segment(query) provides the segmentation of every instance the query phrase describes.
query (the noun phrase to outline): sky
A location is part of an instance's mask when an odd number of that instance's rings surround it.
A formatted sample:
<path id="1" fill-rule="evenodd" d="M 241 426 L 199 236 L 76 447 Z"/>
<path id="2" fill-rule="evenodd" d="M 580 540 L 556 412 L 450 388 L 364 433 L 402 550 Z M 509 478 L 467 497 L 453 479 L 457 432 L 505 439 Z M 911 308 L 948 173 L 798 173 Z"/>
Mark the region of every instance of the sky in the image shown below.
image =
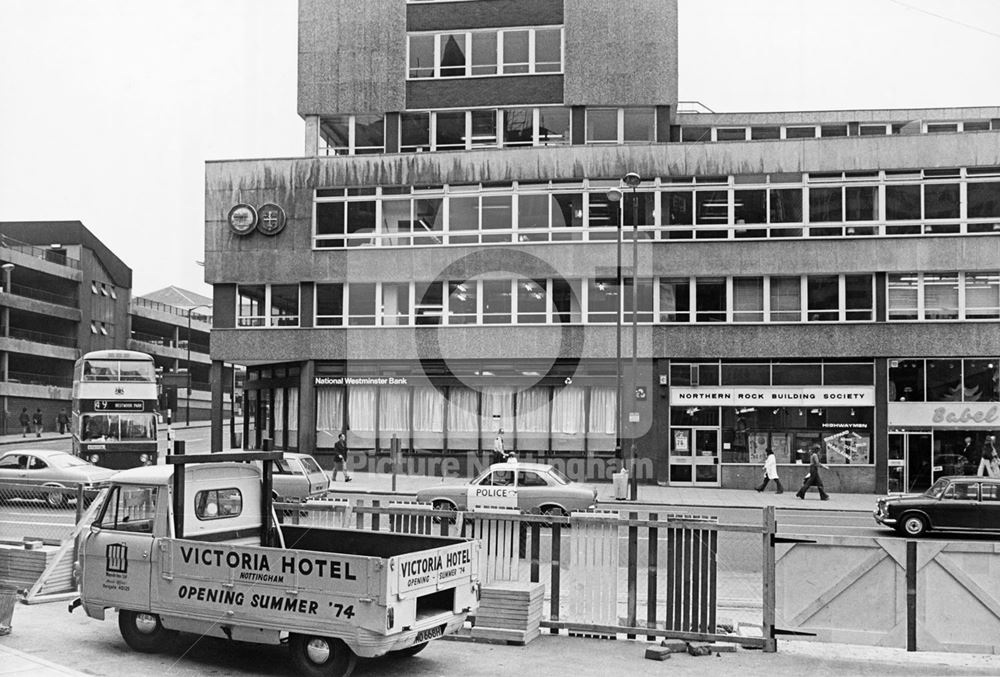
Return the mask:
<path id="1" fill-rule="evenodd" d="M 173 285 L 211 296 L 200 262 L 204 257 L 204 164 L 207 160 L 298 156 L 304 150 L 304 125 L 296 111 L 297 1 L 283 0 L 0 0 L 0 220 L 80 220 L 133 270 L 133 291 L 137 296 Z M 679 100 L 699 102 L 717 112 L 983 106 L 1000 106 L 1000 85 L 994 73 L 1000 46 L 1000 0 L 679 0 Z"/>

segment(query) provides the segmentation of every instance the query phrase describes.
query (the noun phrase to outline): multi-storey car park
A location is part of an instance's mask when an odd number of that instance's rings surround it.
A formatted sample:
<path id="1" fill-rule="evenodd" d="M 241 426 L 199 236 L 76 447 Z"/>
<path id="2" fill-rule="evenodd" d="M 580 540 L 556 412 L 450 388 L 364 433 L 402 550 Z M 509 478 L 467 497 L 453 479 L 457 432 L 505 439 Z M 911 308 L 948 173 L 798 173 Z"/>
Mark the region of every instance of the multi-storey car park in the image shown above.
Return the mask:
<path id="1" fill-rule="evenodd" d="M 830 469 L 825 482 L 834 491 L 877 492 L 920 489 L 942 474 L 969 472 L 1000 421 L 1000 107 L 717 114 L 677 102 L 677 7 L 674 1 L 636 0 L 626 13 L 605 0 L 577 3 L 556 0 L 372 0 L 358 4 L 300 0 L 298 110 L 306 125 L 303 157 L 208 162 L 206 173 L 206 279 L 214 286 L 213 374 L 228 362 L 247 365 L 244 444 L 329 454 L 340 432 L 346 432 L 354 460 L 379 464 L 396 439 L 411 467 L 459 473 L 487 462 L 498 430 L 519 456 L 550 460 L 589 478 L 606 478 L 624 462 L 641 483 L 748 488 L 757 482 L 767 448 L 774 449 L 785 482 L 798 481 L 813 450 Z M 223 395 L 215 389 L 212 416 L 221 424 Z M 222 428 L 217 424 L 212 448 L 222 448 Z"/>

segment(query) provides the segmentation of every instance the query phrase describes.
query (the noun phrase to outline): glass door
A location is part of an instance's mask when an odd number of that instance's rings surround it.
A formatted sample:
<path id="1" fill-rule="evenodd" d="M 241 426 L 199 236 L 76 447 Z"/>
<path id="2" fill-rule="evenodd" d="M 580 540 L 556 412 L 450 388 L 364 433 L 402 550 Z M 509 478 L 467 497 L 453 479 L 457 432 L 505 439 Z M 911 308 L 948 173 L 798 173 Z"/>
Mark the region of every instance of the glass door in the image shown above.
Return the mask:
<path id="1" fill-rule="evenodd" d="M 932 463 L 932 436 L 930 432 L 889 433 L 888 462 L 888 489 L 890 493 L 918 493 L 928 489 L 936 477 Z"/>
<path id="2" fill-rule="evenodd" d="M 686 428 L 671 428 L 669 470 L 669 480 L 671 485 L 691 485 L 720 486 L 719 465 L 720 432 L 718 427 L 705 428 L 685 427 Z"/>

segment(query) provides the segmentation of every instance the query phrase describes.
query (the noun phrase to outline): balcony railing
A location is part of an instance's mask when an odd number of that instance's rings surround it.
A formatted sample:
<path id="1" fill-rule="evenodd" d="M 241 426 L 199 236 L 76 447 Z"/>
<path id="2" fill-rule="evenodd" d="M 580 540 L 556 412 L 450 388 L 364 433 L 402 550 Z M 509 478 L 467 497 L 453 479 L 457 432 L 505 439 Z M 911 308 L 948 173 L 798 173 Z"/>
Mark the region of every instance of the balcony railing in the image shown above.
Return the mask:
<path id="1" fill-rule="evenodd" d="M 80 261 L 66 256 L 64 252 L 60 250 L 54 250 L 50 248 L 40 247 L 21 242 L 10 237 L 0 234 L 0 247 L 11 249 L 61 265 L 76 269 L 81 269 Z"/>
<path id="2" fill-rule="evenodd" d="M 48 374 L 43 374 L 27 372 L 9 371 L 7 375 L 7 382 L 33 385 L 52 386 L 66 388 L 72 388 L 73 381 L 71 376 L 60 376 Z"/>
<path id="3" fill-rule="evenodd" d="M 188 350 L 188 342 L 184 340 L 175 341 L 166 337 L 132 331 L 131 339 L 135 341 L 145 343 L 151 345 L 184 350 Z M 190 349 L 192 353 L 203 353 L 208 354 L 210 350 L 208 345 L 195 342 L 190 342 Z"/>
<path id="4" fill-rule="evenodd" d="M 67 347 L 71 348 L 76 346 L 76 338 L 29 330 L 16 327 L 11 327 L 9 331 L 9 337 L 43 344 Z"/>
<path id="5" fill-rule="evenodd" d="M 187 320 L 188 314 L 186 309 L 171 305 L 139 297 L 132 298 L 133 306 L 140 306 L 167 313 L 177 315 Z M 198 321 L 210 324 L 212 320 L 211 316 L 193 312 L 189 315 L 193 321 Z"/>
<path id="6" fill-rule="evenodd" d="M 54 304 L 73 308 L 77 308 L 77 300 L 75 296 L 57 294 L 34 288 L 34 287 L 16 284 L 11 284 L 9 290 L 11 294 L 42 301 Z"/>

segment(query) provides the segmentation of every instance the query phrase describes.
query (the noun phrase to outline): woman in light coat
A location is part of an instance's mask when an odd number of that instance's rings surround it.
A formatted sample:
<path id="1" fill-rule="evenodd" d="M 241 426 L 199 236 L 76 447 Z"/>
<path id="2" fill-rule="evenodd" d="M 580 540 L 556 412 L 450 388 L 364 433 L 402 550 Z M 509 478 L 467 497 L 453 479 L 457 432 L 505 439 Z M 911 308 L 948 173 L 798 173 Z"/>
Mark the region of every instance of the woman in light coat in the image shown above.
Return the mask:
<path id="1" fill-rule="evenodd" d="M 757 492 L 762 492 L 766 487 L 769 481 L 774 480 L 776 487 L 776 494 L 783 494 L 783 488 L 777 472 L 776 461 L 773 450 L 768 447 L 766 458 L 763 467 L 764 476 L 761 484 L 756 489 Z"/>

